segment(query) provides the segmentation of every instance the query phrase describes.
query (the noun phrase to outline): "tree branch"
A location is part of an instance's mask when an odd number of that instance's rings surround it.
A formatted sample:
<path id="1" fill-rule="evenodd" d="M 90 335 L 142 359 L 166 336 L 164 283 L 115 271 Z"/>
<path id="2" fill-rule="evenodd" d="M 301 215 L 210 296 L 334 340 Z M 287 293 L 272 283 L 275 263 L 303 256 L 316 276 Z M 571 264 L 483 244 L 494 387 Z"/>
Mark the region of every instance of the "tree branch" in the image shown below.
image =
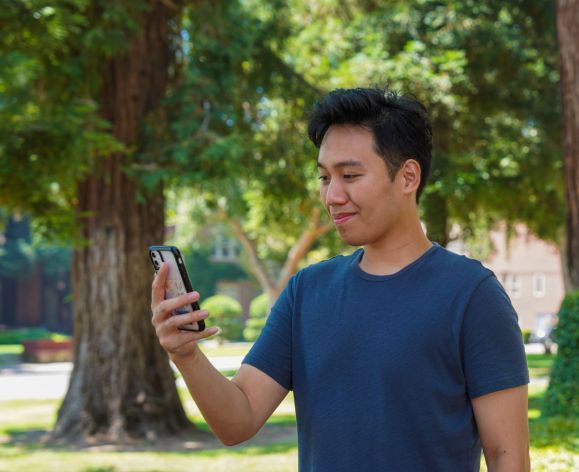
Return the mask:
<path id="1" fill-rule="evenodd" d="M 307 228 L 293 246 L 289 252 L 277 282 L 276 289 L 277 294 L 279 295 L 288 282 L 292 275 L 296 273 L 299 263 L 307 254 L 317 239 L 327 232 L 332 228 L 332 224 L 326 224 L 320 225 L 320 208 L 315 208 L 311 211 L 309 224 Z"/>
<path id="2" fill-rule="evenodd" d="M 248 255 L 251 269 L 264 291 L 271 297 L 275 290 L 274 282 L 271 279 L 257 253 L 254 241 L 250 238 L 244 230 L 240 222 L 234 218 L 227 218 L 227 220 L 231 225 L 235 233 Z"/>

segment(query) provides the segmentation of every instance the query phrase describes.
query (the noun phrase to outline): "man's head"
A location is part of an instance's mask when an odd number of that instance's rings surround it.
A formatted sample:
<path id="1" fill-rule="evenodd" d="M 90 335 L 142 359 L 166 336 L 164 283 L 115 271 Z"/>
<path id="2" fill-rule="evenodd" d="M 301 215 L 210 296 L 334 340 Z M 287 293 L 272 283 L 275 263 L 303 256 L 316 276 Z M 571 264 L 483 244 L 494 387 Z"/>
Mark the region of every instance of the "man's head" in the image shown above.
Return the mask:
<path id="1" fill-rule="evenodd" d="M 418 196 L 424 186 L 430 165 L 431 147 L 431 127 L 424 107 L 414 100 L 403 97 L 391 92 L 384 93 L 374 89 L 335 90 L 317 104 L 309 124 L 309 136 L 319 149 L 318 163 L 321 199 L 344 241 L 350 245 L 382 247 L 405 240 L 421 231 L 417 208 Z"/>
<path id="2" fill-rule="evenodd" d="M 336 125 L 350 125 L 364 128 L 372 133 L 376 153 L 385 161 L 391 181 L 393 180 L 401 165 L 408 159 L 415 159 L 420 166 L 421 172 L 420 184 L 416 193 L 417 203 L 429 174 L 432 151 L 432 130 L 426 109 L 417 100 L 389 91 L 384 92 L 374 88 L 357 88 L 355 89 L 338 89 L 330 93 L 317 103 L 309 121 L 308 133 L 311 140 L 319 149 L 329 128 Z"/>

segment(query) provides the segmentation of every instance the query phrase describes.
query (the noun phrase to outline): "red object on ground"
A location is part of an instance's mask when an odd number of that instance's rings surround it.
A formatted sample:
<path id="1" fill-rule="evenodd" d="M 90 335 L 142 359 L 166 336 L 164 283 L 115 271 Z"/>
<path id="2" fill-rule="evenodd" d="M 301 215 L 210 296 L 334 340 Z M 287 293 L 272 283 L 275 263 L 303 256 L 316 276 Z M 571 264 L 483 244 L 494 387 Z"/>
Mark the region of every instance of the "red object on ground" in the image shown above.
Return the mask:
<path id="1" fill-rule="evenodd" d="M 24 351 L 22 355 L 23 361 L 28 362 L 63 362 L 72 361 L 73 347 L 73 340 L 63 341 L 55 341 L 43 339 L 42 340 L 25 341 L 21 343 L 24 347 Z"/>

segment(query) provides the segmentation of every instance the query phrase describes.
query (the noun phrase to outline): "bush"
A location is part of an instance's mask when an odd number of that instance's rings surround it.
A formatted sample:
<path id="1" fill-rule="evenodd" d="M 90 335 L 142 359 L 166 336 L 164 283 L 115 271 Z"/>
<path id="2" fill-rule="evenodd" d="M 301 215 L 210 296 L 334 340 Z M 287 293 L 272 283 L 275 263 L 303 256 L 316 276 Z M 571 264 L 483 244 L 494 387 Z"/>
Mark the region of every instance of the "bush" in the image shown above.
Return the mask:
<path id="1" fill-rule="evenodd" d="M 4 331 L 0 331 L 0 345 L 20 344 L 25 341 L 44 340 L 62 341 L 69 340 L 70 336 L 54 333 L 42 328 L 21 328 L 19 329 L 9 329 Z"/>
<path id="2" fill-rule="evenodd" d="M 261 332 L 265 323 L 269 310 L 269 299 L 267 294 L 262 294 L 252 300 L 250 307 L 250 316 L 246 323 L 243 333 L 245 340 L 250 341 L 255 341 Z"/>
<path id="3" fill-rule="evenodd" d="M 527 330 L 522 330 L 523 340 L 524 344 L 528 344 L 529 342 L 530 337 L 532 333 L 532 330 L 531 330 L 525 329 Z"/>
<path id="4" fill-rule="evenodd" d="M 243 325 L 241 317 L 242 315 L 242 308 L 239 302 L 233 298 L 225 295 L 215 295 L 206 299 L 202 304 L 202 308 L 209 311 L 211 324 L 221 327 L 221 332 L 219 336 L 219 340 L 241 340 Z"/>
<path id="5" fill-rule="evenodd" d="M 579 416 L 579 291 L 567 294 L 561 306 L 557 330 L 557 339 L 558 347 L 552 370 L 550 383 L 545 396 L 543 412 L 546 416 Z"/>

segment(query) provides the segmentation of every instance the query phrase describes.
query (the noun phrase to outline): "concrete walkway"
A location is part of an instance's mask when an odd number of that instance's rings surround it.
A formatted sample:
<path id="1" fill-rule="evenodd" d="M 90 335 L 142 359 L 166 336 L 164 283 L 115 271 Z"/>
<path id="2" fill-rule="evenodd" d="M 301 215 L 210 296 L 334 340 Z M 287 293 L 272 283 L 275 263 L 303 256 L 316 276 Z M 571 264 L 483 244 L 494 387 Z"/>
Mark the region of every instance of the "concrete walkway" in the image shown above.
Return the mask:
<path id="1" fill-rule="evenodd" d="M 72 369 L 72 362 L 60 363 L 38 364 L 23 363 L 10 366 L 0 367 L 0 401 L 37 399 L 58 399 L 63 398 L 67 390 L 70 373 Z M 244 356 L 230 356 L 228 357 L 214 357 L 209 359 L 217 369 L 222 371 L 238 369 Z M 526 354 L 543 354 L 542 344 L 530 344 L 525 346 Z M 548 378 L 533 378 L 530 385 L 544 385 L 548 384 Z M 184 386 L 183 379 L 179 377 L 176 383 L 180 386 Z"/>
<path id="2" fill-rule="evenodd" d="M 10 366 L 0 367 L 0 401 L 37 399 L 59 399 L 64 397 L 68 387 L 68 383 L 73 363 L 67 362 L 62 363 L 35 364 L 29 363 L 23 363 Z M 217 369 L 222 371 L 238 369 L 244 356 L 231 356 L 229 357 L 215 357 L 209 359 Z M 177 381 L 178 386 L 184 385 L 183 379 L 179 377 Z"/>

